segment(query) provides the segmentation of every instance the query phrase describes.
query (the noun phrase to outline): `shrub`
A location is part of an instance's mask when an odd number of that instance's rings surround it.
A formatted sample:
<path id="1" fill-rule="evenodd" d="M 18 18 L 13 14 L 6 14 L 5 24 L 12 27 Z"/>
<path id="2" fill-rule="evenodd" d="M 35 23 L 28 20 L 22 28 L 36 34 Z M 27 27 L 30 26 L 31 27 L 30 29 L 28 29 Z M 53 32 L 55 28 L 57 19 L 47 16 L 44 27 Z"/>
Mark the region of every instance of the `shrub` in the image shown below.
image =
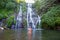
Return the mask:
<path id="1" fill-rule="evenodd" d="M 4 18 L 7 18 L 8 16 L 7 12 L 4 10 L 5 11 L 1 10 L 0 11 L 0 20 Z"/>
<path id="2" fill-rule="evenodd" d="M 55 25 L 58 26 L 60 26 L 60 17 L 56 17 Z"/>
<path id="3" fill-rule="evenodd" d="M 11 28 L 12 22 L 13 24 L 14 16 L 12 16 L 8 18 L 6 22 L 7 23 L 7 27 L 10 28 Z"/>
<path id="4" fill-rule="evenodd" d="M 41 20 L 42 18 L 42 26 L 44 27 L 53 28 L 51 27 L 55 28 L 56 24 L 57 26 L 60 25 L 60 5 L 58 5 L 54 7 L 51 7 L 50 11 L 49 11 L 45 14 L 43 14 Z M 48 26 L 45 26 L 46 25 Z"/>

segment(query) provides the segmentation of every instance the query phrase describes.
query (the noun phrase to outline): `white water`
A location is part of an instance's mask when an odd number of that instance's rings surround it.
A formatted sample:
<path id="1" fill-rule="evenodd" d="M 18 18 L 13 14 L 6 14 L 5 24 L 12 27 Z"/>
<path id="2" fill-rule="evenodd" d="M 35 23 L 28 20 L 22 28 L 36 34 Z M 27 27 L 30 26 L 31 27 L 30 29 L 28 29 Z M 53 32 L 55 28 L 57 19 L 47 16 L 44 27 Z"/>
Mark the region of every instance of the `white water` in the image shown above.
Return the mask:
<path id="1" fill-rule="evenodd" d="M 41 21 L 39 15 L 38 16 L 33 12 L 32 3 L 27 3 L 27 27 L 31 27 L 35 29 L 38 22 L 39 22 L 39 25 Z"/>
<path id="2" fill-rule="evenodd" d="M 41 21 L 39 15 L 36 15 L 33 11 L 32 4 L 35 2 L 31 0 L 30 2 L 26 0 L 27 6 L 27 28 L 29 28 L 30 27 L 35 29 L 37 25 L 38 22 L 40 26 L 40 24 Z M 20 4 L 20 10 L 17 16 L 17 19 L 16 28 L 18 28 L 22 27 L 22 6 Z M 31 1 L 32 1 L 32 2 L 31 3 Z"/>
<path id="3" fill-rule="evenodd" d="M 20 4 L 20 9 L 18 14 L 17 17 L 16 22 L 17 20 L 16 27 L 17 28 L 21 28 L 22 26 L 22 6 Z"/>
<path id="4" fill-rule="evenodd" d="M 25 0 L 27 4 L 27 28 L 31 27 L 35 29 L 37 25 L 38 22 L 40 26 L 40 24 L 41 20 L 39 19 L 41 19 L 38 14 L 37 16 L 33 11 L 32 4 L 36 2 L 33 0 Z"/>

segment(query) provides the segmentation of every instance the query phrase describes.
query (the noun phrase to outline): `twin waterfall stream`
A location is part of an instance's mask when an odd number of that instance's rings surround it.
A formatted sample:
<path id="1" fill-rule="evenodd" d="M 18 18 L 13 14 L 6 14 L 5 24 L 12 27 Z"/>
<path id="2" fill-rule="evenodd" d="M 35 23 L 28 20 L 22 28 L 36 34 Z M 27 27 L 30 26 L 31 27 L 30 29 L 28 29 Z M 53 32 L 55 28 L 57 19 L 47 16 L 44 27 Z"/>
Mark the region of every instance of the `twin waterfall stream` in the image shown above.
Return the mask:
<path id="1" fill-rule="evenodd" d="M 28 2 L 27 7 L 27 27 L 29 28 L 30 27 L 35 29 L 38 22 L 40 23 L 40 17 L 36 15 L 33 11 L 32 4 L 29 4 Z"/>
<path id="2" fill-rule="evenodd" d="M 33 10 L 32 5 L 32 3 L 27 3 L 27 8 L 26 6 L 27 10 L 27 13 L 26 11 L 27 15 L 26 14 L 27 18 L 26 17 L 27 21 L 26 19 L 27 23 L 27 28 L 31 28 L 35 29 L 38 22 L 40 25 L 40 20 L 41 22 L 39 15 L 36 15 Z M 23 19 L 22 10 L 22 6 L 20 4 L 20 10 L 17 16 L 16 22 L 17 21 L 15 29 L 16 28 L 22 28 L 22 23 L 23 25 L 22 21 L 23 23 L 22 19 L 23 21 L 22 17 Z"/>
<path id="3" fill-rule="evenodd" d="M 37 24 L 39 23 L 39 26 L 41 21 L 39 15 L 37 15 L 34 12 L 32 7 L 32 4 L 31 3 L 27 3 L 27 12 L 26 13 L 28 14 L 26 15 L 27 17 L 26 17 L 26 21 L 27 21 L 27 28 L 26 29 L 29 29 L 24 31 L 26 31 L 26 37 L 24 36 L 23 35 L 25 34 L 25 33 L 24 34 L 23 33 L 21 33 L 22 31 L 25 32 L 23 31 L 24 29 L 19 29 L 23 27 L 22 25 L 23 23 L 22 23 L 23 21 L 22 20 L 23 20 L 23 15 L 22 15 L 22 6 L 20 5 L 20 10 L 17 16 L 17 20 L 16 21 L 18 22 L 16 23 L 16 27 L 15 27 L 16 30 L 15 31 L 16 32 L 15 35 L 16 35 L 16 40 L 20 40 L 20 39 L 23 40 L 24 39 L 25 40 L 26 39 L 26 40 L 36 40 L 36 39 L 39 39 L 40 40 L 42 39 L 42 36 L 41 36 L 42 34 L 41 34 L 42 32 L 41 31 L 37 31 L 37 30 L 41 30 L 41 28 L 39 29 L 36 28 Z M 39 35 L 37 38 L 36 36 Z M 24 38 L 20 37 L 23 36 Z M 39 33 L 36 35 L 36 33 Z M 35 29 L 33 30 L 33 29 Z M 25 38 L 25 39 L 24 38 Z"/>

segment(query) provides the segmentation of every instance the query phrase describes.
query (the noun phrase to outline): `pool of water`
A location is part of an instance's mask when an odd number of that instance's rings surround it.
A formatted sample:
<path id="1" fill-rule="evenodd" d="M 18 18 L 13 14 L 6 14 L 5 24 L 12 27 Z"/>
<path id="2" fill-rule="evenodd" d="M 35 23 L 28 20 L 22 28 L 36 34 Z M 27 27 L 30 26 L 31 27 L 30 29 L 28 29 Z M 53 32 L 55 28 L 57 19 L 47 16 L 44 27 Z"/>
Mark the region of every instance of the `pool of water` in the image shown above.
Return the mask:
<path id="1" fill-rule="evenodd" d="M 0 40 L 60 40 L 60 31 L 52 30 L 33 30 L 21 29 L 16 29 L 14 30 L 8 30 L 0 31 Z"/>

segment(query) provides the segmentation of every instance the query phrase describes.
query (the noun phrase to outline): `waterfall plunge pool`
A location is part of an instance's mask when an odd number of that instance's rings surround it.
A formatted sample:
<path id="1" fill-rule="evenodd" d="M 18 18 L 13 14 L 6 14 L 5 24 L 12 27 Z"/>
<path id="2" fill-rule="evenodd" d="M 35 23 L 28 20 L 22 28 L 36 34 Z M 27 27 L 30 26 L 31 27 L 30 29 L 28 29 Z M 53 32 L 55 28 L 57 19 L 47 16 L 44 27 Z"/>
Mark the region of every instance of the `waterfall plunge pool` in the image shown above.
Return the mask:
<path id="1" fill-rule="evenodd" d="M 0 31 L 0 40 L 60 40 L 60 31 L 50 30 L 33 30 L 21 29 L 17 29 L 15 30 L 10 30 Z"/>

